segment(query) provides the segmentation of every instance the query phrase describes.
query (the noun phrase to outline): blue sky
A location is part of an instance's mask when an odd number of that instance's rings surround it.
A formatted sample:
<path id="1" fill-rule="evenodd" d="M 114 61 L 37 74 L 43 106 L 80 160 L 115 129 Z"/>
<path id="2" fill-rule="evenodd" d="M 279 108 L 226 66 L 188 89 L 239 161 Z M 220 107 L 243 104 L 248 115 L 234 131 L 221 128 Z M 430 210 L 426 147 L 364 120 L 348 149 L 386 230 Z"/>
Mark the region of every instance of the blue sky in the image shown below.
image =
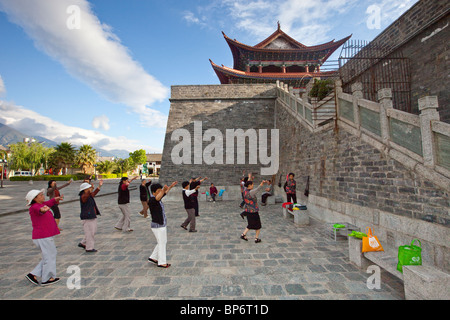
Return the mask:
<path id="1" fill-rule="evenodd" d="M 206 0 L 191 1 L 119 0 L 0 0 L 0 37 L 2 43 L 0 53 L 0 122 L 31 135 L 39 135 L 58 142 L 70 141 L 79 145 L 85 143 L 108 150 L 121 149 L 132 151 L 142 148 L 149 152 L 162 152 L 169 108 L 170 86 L 177 85 L 220 84 L 209 63 L 210 58 L 214 63 L 232 67 L 232 55 L 221 33 L 249 45 L 255 45 L 274 32 L 279 20 L 283 31 L 306 45 L 316 45 L 353 34 L 353 39 L 371 40 L 414 4 L 417 0 L 384 0 L 372 1 L 344 0 Z M 338 51 L 330 59 L 338 59 Z"/>

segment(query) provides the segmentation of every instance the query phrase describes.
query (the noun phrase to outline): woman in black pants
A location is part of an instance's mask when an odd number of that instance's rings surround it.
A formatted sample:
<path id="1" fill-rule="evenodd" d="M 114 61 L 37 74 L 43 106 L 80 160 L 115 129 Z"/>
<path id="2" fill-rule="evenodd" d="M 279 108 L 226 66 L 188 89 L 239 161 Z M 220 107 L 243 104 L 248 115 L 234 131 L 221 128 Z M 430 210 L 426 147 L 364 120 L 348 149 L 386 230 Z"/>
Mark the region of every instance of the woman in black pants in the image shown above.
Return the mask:
<path id="1" fill-rule="evenodd" d="M 246 228 L 242 234 L 240 238 L 247 241 L 249 240 L 246 236 L 249 230 L 256 230 L 255 239 L 255 243 L 261 242 L 261 239 L 259 237 L 261 227 L 261 222 L 259 214 L 259 209 L 257 203 L 257 193 L 264 183 L 268 183 L 264 179 L 257 188 L 254 188 L 253 181 L 247 181 L 245 185 L 244 197 L 245 205 L 245 210 L 247 218 L 248 224 Z"/>

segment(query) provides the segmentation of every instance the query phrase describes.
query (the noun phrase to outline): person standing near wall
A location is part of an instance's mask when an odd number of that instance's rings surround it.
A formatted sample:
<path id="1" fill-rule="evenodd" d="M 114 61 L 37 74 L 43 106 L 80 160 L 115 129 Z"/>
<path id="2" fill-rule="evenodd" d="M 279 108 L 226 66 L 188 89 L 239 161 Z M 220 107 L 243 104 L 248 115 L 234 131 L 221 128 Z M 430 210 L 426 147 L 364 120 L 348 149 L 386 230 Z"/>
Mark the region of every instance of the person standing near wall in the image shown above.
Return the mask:
<path id="1" fill-rule="evenodd" d="M 286 181 L 284 185 L 284 189 L 286 193 L 287 197 L 287 202 L 297 203 L 296 190 L 296 182 L 294 179 L 295 176 L 294 173 L 289 173 Z"/>
<path id="2" fill-rule="evenodd" d="M 130 228 L 131 222 L 131 211 L 129 207 L 130 197 L 130 193 L 128 187 L 132 181 L 136 179 L 139 176 L 136 176 L 130 180 L 126 177 L 122 177 L 119 184 L 118 191 L 118 204 L 120 209 L 122 213 L 122 217 L 118 220 L 114 228 L 121 231 L 124 230 L 128 232 L 132 232 L 134 230 Z"/>
<path id="3" fill-rule="evenodd" d="M 95 241 L 94 237 L 97 230 L 97 218 L 100 214 L 99 210 L 94 199 L 100 190 L 103 184 L 103 180 L 100 180 L 99 185 L 95 191 L 93 192 L 94 186 L 88 183 L 82 183 L 80 186 L 80 190 L 79 194 L 80 200 L 80 205 L 81 209 L 80 218 L 82 221 L 84 232 L 84 237 L 82 241 L 77 245 L 82 248 L 83 248 L 88 252 L 98 252 L 95 248 Z"/>
<path id="4" fill-rule="evenodd" d="M 32 224 L 32 238 L 33 242 L 41 251 L 42 255 L 42 259 L 39 263 L 26 277 L 30 282 L 36 285 L 40 285 L 37 277 L 41 277 L 41 286 L 45 286 L 53 284 L 60 280 L 56 276 L 56 259 L 57 251 L 53 236 L 60 234 L 60 233 L 50 209 L 53 206 L 59 201 L 63 200 L 63 197 L 56 197 L 45 202 L 44 189 L 41 190 L 32 190 L 27 193 L 26 199 Z"/>
<path id="5" fill-rule="evenodd" d="M 67 183 L 65 184 L 60 187 L 58 187 L 55 180 L 50 180 L 48 183 L 47 196 L 51 199 L 56 197 L 60 197 L 60 192 L 58 191 L 70 185 L 73 180 L 72 179 Z M 54 218 L 58 227 L 60 231 L 63 229 L 59 228 L 59 223 L 61 218 L 61 214 L 59 209 L 58 200 L 55 205 L 50 208 L 53 213 Z"/>

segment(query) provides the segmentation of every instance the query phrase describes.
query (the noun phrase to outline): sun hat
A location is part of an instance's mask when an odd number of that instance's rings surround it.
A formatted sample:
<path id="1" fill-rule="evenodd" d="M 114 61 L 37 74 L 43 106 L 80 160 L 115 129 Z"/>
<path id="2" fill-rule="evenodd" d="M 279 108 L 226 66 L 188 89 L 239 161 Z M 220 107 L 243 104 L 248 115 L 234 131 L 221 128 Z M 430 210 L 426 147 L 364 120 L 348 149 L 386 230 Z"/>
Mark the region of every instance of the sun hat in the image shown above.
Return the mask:
<path id="1" fill-rule="evenodd" d="M 36 196 L 40 194 L 45 192 L 45 189 L 40 189 L 42 190 L 32 190 L 28 192 L 25 198 L 27 202 L 27 206 L 30 206 L 32 201 L 36 198 Z"/>
<path id="2" fill-rule="evenodd" d="M 92 185 L 88 183 L 82 183 L 80 186 L 80 192 L 86 189 L 88 189 L 92 187 Z"/>

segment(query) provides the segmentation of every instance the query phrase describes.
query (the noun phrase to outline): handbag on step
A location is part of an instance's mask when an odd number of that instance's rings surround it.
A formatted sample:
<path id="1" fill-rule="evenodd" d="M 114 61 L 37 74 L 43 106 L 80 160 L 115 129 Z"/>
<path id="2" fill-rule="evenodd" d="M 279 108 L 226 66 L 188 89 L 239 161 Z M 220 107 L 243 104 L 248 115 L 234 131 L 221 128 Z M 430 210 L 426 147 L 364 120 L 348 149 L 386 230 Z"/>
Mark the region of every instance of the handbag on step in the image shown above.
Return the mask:
<path id="1" fill-rule="evenodd" d="M 367 227 L 366 226 L 366 231 L 367 237 L 362 236 L 362 252 L 371 252 L 384 251 L 384 250 L 376 236 L 372 234 L 371 228 Z"/>
<path id="2" fill-rule="evenodd" d="M 405 265 L 422 265 L 422 261 L 421 252 L 422 251 L 421 244 L 420 240 L 416 239 L 412 239 L 411 245 L 408 245 L 400 246 L 398 250 L 398 259 L 397 270 L 403 273 L 403 268 L 401 268 Z M 415 241 L 418 241 L 420 246 L 413 245 Z"/>

